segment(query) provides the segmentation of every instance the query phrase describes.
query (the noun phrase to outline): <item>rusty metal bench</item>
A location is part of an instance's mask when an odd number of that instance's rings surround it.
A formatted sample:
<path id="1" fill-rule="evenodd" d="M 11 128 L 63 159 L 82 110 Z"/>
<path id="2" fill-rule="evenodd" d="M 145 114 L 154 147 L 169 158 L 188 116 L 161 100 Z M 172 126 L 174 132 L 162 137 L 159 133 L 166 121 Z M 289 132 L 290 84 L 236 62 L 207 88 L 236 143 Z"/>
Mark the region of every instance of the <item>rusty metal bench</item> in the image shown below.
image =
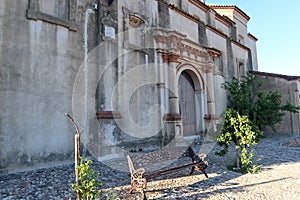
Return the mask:
<path id="1" fill-rule="evenodd" d="M 176 172 L 182 170 L 186 168 L 191 167 L 190 176 L 195 170 L 201 172 L 208 178 L 208 176 L 205 170 L 208 166 L 208 162 L 203 160 L 206 158 L 206 154 L 196 155 L 191 147 L 185 148 L 186 149 L 176 148 L 163 149 L 153 152 L 142 154 L 134 158 L 135 161 L 144 163 L 151 162 L 162 161 L 176 157 L 174 158 L 191 157 L 192 161 L 184 165 L 177 166 L 172 168 L 154 172 L 152 173 L 146 173 L 146 171 L 143 167 L 136 169 L 130 156 L 127 156 L 128 162 L 129 167 L 131 175 L 131 185 L 129 193 L 131 193 L 135 190 L 144 193 L 144 189 L 146 189 L 147 184 L 148 180 L 164 175 Z"/>

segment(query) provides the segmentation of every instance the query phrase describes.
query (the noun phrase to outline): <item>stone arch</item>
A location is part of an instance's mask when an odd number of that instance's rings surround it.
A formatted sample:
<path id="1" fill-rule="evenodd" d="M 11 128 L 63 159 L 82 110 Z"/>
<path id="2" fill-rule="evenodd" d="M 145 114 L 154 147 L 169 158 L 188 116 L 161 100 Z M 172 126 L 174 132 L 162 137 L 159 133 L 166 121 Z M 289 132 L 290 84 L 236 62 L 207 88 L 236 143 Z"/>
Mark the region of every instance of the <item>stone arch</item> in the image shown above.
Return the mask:
<path id="1" fill-rule="evenodd" d="M 188 73 L 191 77 L 193 80 L 195 86 L 195 90 L 198 91 L 204 90 L 205 89 L 205 85 L 203 77 L 199 70 L 193 65 L 191 64 L 182 64 L 178 66 L 177 67 L 177 71 L 176 76 L 177 74 L 177 80 L 179 80 L 179 78 L 180 74 L 184 71 Z"/>
<path id="2" fill-rule="evenodd" d="M 190 136 L 199 134 L 204 132 L 205 130 L 204 116 L 206 108 L 205 102 L 204 97 L 205 99 L 205 87 L 204 80 L 199 70 L 194 66 L 190 64 L 182 64 L 177 67 L 177 72 L 176 77 L 177 75 L 178 91 L 178 96 L 179 102 L 178 100 L 179 111 L 182 118 L 183 136 Z"/>

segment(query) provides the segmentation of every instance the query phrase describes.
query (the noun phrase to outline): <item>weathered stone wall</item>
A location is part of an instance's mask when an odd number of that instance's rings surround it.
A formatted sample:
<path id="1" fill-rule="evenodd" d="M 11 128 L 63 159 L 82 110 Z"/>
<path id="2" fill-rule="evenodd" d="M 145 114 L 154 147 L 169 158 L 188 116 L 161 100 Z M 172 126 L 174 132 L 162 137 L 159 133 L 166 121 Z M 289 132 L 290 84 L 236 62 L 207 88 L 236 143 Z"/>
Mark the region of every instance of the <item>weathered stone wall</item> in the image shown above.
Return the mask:
<path id="1" fill-rule="evenodd" d="M 202 105 L 196 110 L 202 113 L 197 123 L 204 124 L 204 115 L 208 123 L 225 110 L 224 91 L 220 87 L 222 82 L 233 77 L 237 58 L 243 57 L 247 66 L 248 54 L 233 46 L 229 31 L 235 28 L 222 25 L 220 21 L 216 22 L 216 13 L 204 4 L 196 5 L 190 1 L 172 1 L 174 5 L 169 5 L 168 1 L 116 0 L 64 0 L 60 1 L 48 0 L 2 0 L 0 4 L 0 47 L 0 101 L 1 105 L 0 116 L 0 171 L 23 170 L 27 167 L 32 168 L 72 161 L 74 144 L 73 135 L 75 131 L 73 126 L 63 114 L 70 111 L 83 129 L 82 141 L 89 151 L 98 158 L 120 153 L 116 146 L 126 149 L 137 148 L 131 141 L 139 139 L 134 135 L 128 135 L 122 126 L 127 126 L 119 112 L 121 103 L 125 103 L 130 112 L 130 122 L 144 128 L 149 125 L 161 126 L 161 111 L 153 109 L 152 105 L 162 105 L 168 114 L 165 119 L 170 123 L 155 135 L 151 135 L 137 144 L 146 147 L 164 145 L 165 139 L 169 140 L 182 131 L 178 105 L 178 92 L 169 92 L 167 87 L 177 88 L 179 74 L 175 71 L 182 67 L 192 75 L 195 86 L 195 97 L 201 100 Z M 146 65 L 131 81 L 146 78 L 151 84 L 142 85 L 130 94 L 130 100 L 123 102 L 127 91 L 124 84 L 117 87 L 125 74 L 129 74 L 142 65 Z M 147 27 L 170 28 L 170 32 L 161 30 L 161 34 L 165 34 L 161 41 L 154 42 L 153 33 Z M 149 63 L 161 64 L 176 70 L 172 72 L 160 66 L 146 64 Z M 118 38 L 117 35 L 123 32 L 128 32 Z M 224 34 L 215 28 L 223 29 Z M 163 46 L 160 52 L 157 45 Z M 140 27 L 140 31 L 131 31 Z M 176 50 L 172 48 L 180 44 Z M 154 121 L 150 116 L 155 116 Z"/>
<path id="2" fill-rule="evenodd" d="M 0 101 L 1 105 L 0 116 L 0 170 L 13 170 L 19 167 L 23 169 L 29 166 L 41 165 L 46 166 L 53 162 L 71 160 L 73 149 L 73 139 L 74 129 L 64 115 L 65 112 L 71 112 L 73 84 L 77 70 L 83 61 L 84 54 L 83 43 L 83 34 L 84 12 L 89 4 L 84 1 L 77 1 L 76 19 L 67 19 L 65 15 L 56 13 L 51 14 L 52 10 L 45 10 L 52 1 L 43 1 L 41 12 L 36 12 L 36 1 L 20 0 L 5 0 L 0 2 L 0 22 L 1 26 L 0 39 L 1 50 L 0 55 Z M 89 46 L 95 46 L 94 30 L 96 16 L 92 14 L 89 23 Z"/>
<path id="3" fill-rule="evenodd" d="M 257 71 L 258 71 L 258 67 L 257 52 L 256 43 L 257 39 L 252 37 L 253 36 L 248 35 L 248 37 L 246 39 L 246 46 L 250 48 L 251 50 L 251 56 L 252 60 L 251 58 L 252 64 L 252 70 Z"/>
<path id="4" fill-rule="evenodd" d="M 277 91 L 281 93 L 282 95 L 281 101 L 284 105 L 285 102 L 289 102 L 293 105 L 298 105 L 299 98 L 298 100 L 297 98 L 297 94 L 299 95 L 298 91 L 297 90 L 297 80 L 292 80 L 290 81 L 286 79 L 279 76 L 258 75 L 258 81 L 262 81 L 263 84 L 261 89 L 265 91 L 266 92 L 273 91 Z M 300 113 L 296 113 L 286 112 L 285 116 L 283 118 L 281 123 L 280 123 L 275 126 L 277 132 L 288 133 L 299 133 L 300 129 L 299 119 Z M 266 130 L 268 132 L 272 132 L 271 128 Z"/>

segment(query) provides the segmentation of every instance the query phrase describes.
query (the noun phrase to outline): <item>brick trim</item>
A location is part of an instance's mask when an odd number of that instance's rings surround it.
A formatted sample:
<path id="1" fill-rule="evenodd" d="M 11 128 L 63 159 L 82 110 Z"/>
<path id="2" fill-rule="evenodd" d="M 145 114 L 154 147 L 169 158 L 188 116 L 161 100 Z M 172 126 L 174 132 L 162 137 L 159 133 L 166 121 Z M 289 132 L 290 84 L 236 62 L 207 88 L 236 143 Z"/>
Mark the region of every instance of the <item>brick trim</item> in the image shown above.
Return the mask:
<path id="1" fill-rule="evenodd" d="M 165 114 L 163 118 L 165 122 L 170 122 L 181 121 L 182 118 L 180 114 L 176 113 L 168 113 L 166 114 Z"/>
<path id="2" fill-rule="evenodd" d="M 100 111 L 96 113 L 96 114 L 97 119 L 117 119 L 121 118 L 121 114 L 119 112 L 113 111 Z"/>

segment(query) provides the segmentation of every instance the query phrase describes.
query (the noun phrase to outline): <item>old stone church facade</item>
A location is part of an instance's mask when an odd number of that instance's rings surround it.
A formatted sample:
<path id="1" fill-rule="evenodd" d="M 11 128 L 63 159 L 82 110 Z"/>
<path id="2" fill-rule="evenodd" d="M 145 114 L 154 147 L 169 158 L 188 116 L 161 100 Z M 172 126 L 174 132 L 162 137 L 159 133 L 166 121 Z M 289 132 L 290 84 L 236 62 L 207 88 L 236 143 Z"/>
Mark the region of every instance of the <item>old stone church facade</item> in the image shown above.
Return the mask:
<path id="1" fill-rule="evenodd" d="M 70 112 L 83 130 L 82 138 L 83 143 L 92 154 L 99 159 L 107 159 L 117 154 L 120 149 L 147 148 L 154 146 L 162 147 L 175 138 L 185 138 L 201 136 L 219 123 L 220 116 L 226 108 L 226 95 L 221 85 L 224 81 L 245 75 L 247 71 L 257 70 L 256 38 L 248 32 L 247 25 L 250 17 L 236 6 L 228 6 L 208 5 L 199 0 L 2 0 L 0 4 L 0 42 L 1 46 L 0 57 L 0 171 L 22 170 L 28 167 L 45 166 L 71 160 L 73 153 L 74 143 L 73 139 L 74 129 L 63 113 Z"/>

